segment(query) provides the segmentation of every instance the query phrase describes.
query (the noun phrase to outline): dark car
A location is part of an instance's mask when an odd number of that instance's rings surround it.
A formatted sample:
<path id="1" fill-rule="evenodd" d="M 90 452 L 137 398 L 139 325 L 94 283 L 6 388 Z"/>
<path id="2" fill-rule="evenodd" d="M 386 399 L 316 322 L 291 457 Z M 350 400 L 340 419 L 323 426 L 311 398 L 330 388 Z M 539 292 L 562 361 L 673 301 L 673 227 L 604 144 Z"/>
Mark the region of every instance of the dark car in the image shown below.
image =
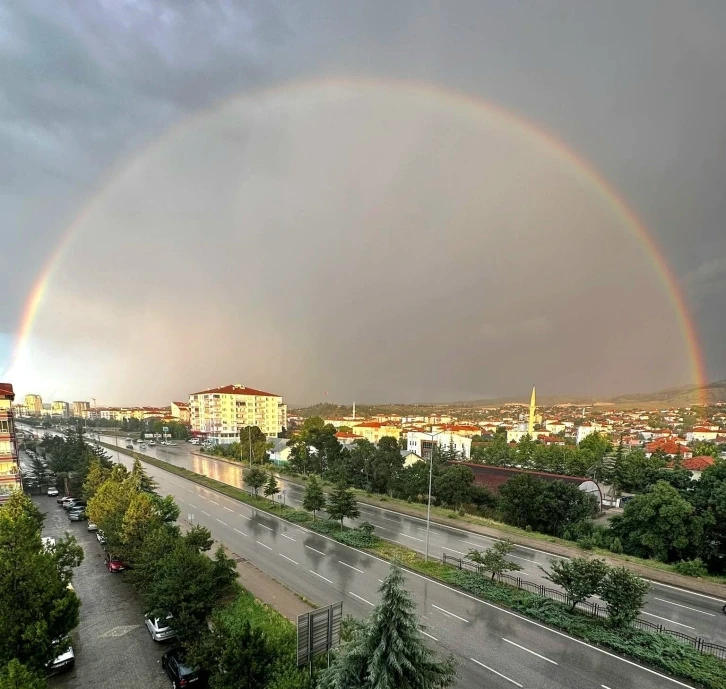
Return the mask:
<path id="1" fill-rule="evenodd" d="M 75 508 L 85 508 L 87 504 L 85 500 L 75 499 L 74 500 L 68 501 L 63 504 L 64 509 L 71 510 Z"/>
<path id="2" fill-rule="evenodd" d="M 109 572 L 116 573 L 121 572 L 127 569 L 127 565 L 118 557 L 107 552 L 106 551 L 104 560 L 107 568 Z"/>
<path id="3" fill-rule="evenodd" d="M 84 507 L 81 507 L 69 510 L 68 517 L 69 521 L 83 521 L 87 519 L 87 516 Z"/>
<path id="4" fill-rule="evenodd" d="M 176 647 L 163 654 L 162 659 L 162 666 L 166 672 L 172 683 L 173 689 L 182 689 L 188 687 L 193 687 L 200 688 L 206 686 L 206 679 L 201 670 L 185 665 L 184 650 L 180 647 Z"/>

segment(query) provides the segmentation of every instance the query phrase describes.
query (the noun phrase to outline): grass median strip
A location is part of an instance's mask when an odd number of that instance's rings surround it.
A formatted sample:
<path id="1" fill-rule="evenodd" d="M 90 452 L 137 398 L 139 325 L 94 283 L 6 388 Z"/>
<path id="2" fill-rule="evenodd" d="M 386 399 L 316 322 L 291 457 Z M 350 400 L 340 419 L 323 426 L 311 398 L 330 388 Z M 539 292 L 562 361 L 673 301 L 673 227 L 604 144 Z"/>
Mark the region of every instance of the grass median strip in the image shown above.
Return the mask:
<path id="1" fill-rule="evenodd" d="M 492 581 L 487 577 L 468 571 L 461 570 L 434 560 L 425 561 L 418 553 L 404 546 L 363 533 L 356 529 L 341 530 L 339 524 L 326 520 L 315 520 L 306 512 L 285 506 L 273 505 L 269 500 L 250 494 L 243 490 L 160 460 L 102 443 L 102 445 L 130 456 L 136 456 L 151 465 L 182 477 L 244 503 L 337 540 L 347 545 L 367 551 L 389 561 L 395 560 L 405 567 L 489 602 L 514 611 L 594 645 L 604 647 L 651 667 L 664 671 L 676 677 L 689 680 L 706 689 L 726 689 L 726 664 L 714 656 L 701 652 L 669 635 L 632 629 L 619 629 L 581 613 L 571 611 L 564 605 L 530 592 Z"/>

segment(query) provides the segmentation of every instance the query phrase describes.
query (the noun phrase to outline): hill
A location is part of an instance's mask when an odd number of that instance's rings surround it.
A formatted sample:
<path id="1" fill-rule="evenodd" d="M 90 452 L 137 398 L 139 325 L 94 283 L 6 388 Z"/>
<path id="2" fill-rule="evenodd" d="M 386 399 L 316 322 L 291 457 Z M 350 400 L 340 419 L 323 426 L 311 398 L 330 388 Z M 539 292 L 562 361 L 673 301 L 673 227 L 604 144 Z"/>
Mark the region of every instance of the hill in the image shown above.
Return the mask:
<path id="1" fill-rule="evenodd" d="M 726 402 L 726 379 L 704 385 L 690 385 L 671 388 L 652 393 L 643 393 L 623 395 L 613 398 L 610 401 L 619 406 L 653 406 L 676 407 L 690 406 L 704 403 L 713 404 L 720 402 Z"/>

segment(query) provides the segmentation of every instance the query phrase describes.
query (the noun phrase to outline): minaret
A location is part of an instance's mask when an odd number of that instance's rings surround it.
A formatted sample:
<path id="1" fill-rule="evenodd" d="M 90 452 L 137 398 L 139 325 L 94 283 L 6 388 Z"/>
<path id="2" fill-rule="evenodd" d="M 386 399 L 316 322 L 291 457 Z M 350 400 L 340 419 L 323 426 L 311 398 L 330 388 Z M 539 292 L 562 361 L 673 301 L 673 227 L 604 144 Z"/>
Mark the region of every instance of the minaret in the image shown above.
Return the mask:
<path id="1" fill-rule="evenodd" d="M 353 402 L 352 415 L 353 420 L 357 419 L 356 418 L 355 402 Z"/>
<path id="2" fill-rule="evenodd" d="M 536 400 L 536 396 L 535 387 L 533 387 L 530 403 L 529 417 L 528 428 L 528 433 L 533 439 L 535 416 Z"/>

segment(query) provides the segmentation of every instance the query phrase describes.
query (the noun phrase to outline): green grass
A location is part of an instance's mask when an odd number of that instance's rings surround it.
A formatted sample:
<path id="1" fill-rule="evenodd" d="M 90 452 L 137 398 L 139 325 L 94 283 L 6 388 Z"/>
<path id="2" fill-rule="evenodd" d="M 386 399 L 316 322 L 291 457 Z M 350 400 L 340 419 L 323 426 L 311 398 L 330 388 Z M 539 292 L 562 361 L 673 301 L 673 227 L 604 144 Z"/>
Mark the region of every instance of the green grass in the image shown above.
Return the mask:
<path id="1" fill-rule="evenodd" d="M 491 582 L 488 577 L 460 570 L 431 558 L 427 563 L 422 556 L 407 547 L 376 537 L 366 545 L 348 541 L 359 530 L 346 529 L 341 532 L 339 523 L 320 519 L 313 521 L 311 514 L 289 507 L 273 506 L 269 500 L 248 493 L 240 489 L 163 461 L 106 444 L 109 449 L 116 449 L 130 456 L 137 454 L 146 462 L 267 512 L 368 552 L 389 561 L 397 561 L 403 566 L 466 592 L 503 608 L 507 608 L 595 645 L 605 647 L 642 663 L 695 683 L 707 689 L 726 689 L 726 664 L 710 654 L 704 654 L 666 634 L 645 632 L 631 629 L 618 629 L 611 627 L 605 622 L 568 609 L 555 601 L 497 582 Z"/>

